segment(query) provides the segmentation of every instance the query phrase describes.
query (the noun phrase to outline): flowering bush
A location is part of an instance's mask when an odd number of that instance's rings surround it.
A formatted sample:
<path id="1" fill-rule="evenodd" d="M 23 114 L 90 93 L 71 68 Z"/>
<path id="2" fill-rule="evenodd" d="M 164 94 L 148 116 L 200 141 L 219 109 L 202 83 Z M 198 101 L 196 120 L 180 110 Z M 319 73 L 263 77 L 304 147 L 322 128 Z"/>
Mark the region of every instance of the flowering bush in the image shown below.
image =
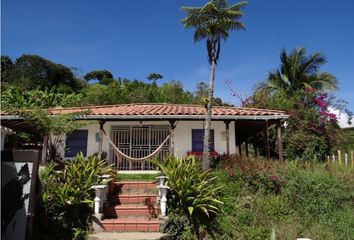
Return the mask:
<path id="1" fill-rule="evenodd" d="M 272 164 L 266 161 L 256 161 L 249 159 L 244 158 L 240 159 L 237 155 L 233 155 L 229 156 L 226 155 L 222 156 L 220 161 L 224 166 L 230 178 L 233 174 L 233 169 L 236 168 L 240 172 L 240 176 L 247 185 L 249 190 L 253 192 L 259 192 L 277 194 L 281 193 L 282 186 L 284 182 L 272 165 Z"/>
<path id="2" fill-rule="evenodd" d="M 330 153 L 332 149 L 341 144 L 340 129 L 337 123 L 337 116 L 329 111 L 328 108 L 336 103 L 334 98 L 326 93 L 308 87 L 303 90 L 297 90 L 290 95 L 281 90 L 272 95 L 255 95 L 248 107 L 261 107 L 265 108 L 285 110 L 289 116 L 288 122 L 288 126 L 284 131 L 283 137 L 284 147 L 284 155 L 287 159 L 308 160 L 323 160 L 326 154 Z M 270 141 L 271 149 L 276 149 L 275 142 L 275 130 L 270 128 Z M 263 147 L 263 143 L 258 146 L 261 150 Z M 270 153 L 277 158 L 276 152 Z M 254 137 L 253 141 L 257 140 Z"/>

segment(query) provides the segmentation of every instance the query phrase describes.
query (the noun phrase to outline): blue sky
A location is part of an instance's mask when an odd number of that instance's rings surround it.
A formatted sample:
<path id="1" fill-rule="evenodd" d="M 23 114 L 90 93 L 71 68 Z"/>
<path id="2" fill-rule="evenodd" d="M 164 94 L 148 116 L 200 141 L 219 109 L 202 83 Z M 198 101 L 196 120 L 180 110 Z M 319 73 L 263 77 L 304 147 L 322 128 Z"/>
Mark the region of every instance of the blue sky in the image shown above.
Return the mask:
<path id="1" fill-rule="evenodd" d="M 145 80 L 147 75 L 152 72 L 161 73 L 164 77 L 161 83 L 174 79 L 182 81 L 185 88 L 192 91 L 199 81 L 208 81 L 209 73 L 205 47 L 203 43 L 194 44 L 192 38 L 193 32 L 182 27 L 178 22 L 184 16 L 180 9 L 182 5 L 197 6 L 201 5 L 206 1 L 164 0 L 135 1 L 111 0 L 100 1 L 90 0 L 38 0 L 34 1 L 20 0 L 2 0 L 1 19 L 1 54 L 15 58 L 23 54 L 37 54 L 51 60 L 68 66 L 81 68 L 83 74 L 94 69 L 106 69 L 112 72 L 115 77 L 123 77 Z M 339 90 L 334 95 L 349 102 L 349 109 L 354 110 L 354 1 L 350 0 L 333 1 L 327 0 L 249 0 L 243 20 L 248 30 L 232 33 L 227 42 L 222 45 L 221 59 L 216 72 L 216 84 L 215 95 L 235 104 L 237 99 L 233 98 L 224 81 L 229 80 L 238 93 L 243 96 L 249 96 L 256 83 L 265 79 L 268 71 L 277 67 L 279 63 L 279 54 L 282 47 L 289 51 L 298 46 L 305 46 L 309 53 L 319 51 L 326 55 L 328 62 L 321 70 L 334 74 L 339 80 Z"/>

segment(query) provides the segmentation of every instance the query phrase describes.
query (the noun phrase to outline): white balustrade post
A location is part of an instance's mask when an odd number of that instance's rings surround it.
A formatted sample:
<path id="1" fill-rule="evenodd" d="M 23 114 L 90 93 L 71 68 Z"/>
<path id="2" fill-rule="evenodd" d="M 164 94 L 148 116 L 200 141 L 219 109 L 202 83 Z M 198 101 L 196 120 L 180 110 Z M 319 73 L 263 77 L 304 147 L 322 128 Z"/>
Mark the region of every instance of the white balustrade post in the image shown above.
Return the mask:
<path id="1" fill-rule="evenodd" d="M 108 185 L 105 185 L 105 188 L 103 189 L 102 198 L 102 205 L 103 205 L 107 202 L 108 192 Z M 101 179 L 104 184 L 108 184 L 112 179 L 112 176 L 108 174 L 106 174 L 101 176 Z"/>
<path id="2" fill-rule="evenodd" d="M 90 188 L 95 189 L 94 209 L 95 214 L 103 213 L 103 205 L 106 200 L 106 190 L 109 188 L 105 185 L 95 185 Z"/>
<path id="3" fill-rule="evenodd" d="M 158 187 L 160 190 L 161 194 L 160 203 L 161 213 L 161 217 L 165 217 L 166 216 L 167 202 L 167 197 L 166 199 L 167 192 L 169 188 L 170 187 L 166 186 L 162 185 L 164 186 L 158 186 Z"/>
<path id="4" fill-rule="evenodd" d="M 157 201 L 159 204 L 161 197 L 161 191 L 159 187 L 159 186 L 163 186 L 165 185 L 165 181 L 169 178 L 166 176 L 160 176 L 155 178 L 158 179 L 158 183 L 157 188 L 158 186 L 158 192 Z"/>
<path id="5" fill-rule="evenodd" d="M 94 212 L 95 214 L 99 214 L 100 212 L 101 199 L 97 196 L 96 196 L 94 200 Z"/>

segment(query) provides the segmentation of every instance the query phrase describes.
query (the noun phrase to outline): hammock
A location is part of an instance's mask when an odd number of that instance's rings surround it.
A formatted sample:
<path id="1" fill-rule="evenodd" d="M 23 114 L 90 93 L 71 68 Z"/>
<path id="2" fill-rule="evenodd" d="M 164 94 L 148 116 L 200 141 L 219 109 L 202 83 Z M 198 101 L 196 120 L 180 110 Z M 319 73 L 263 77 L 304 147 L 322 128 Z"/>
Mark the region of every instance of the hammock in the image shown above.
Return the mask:
<path id="1" fill-rule="evenodd" d="M 120 156 L 127 159 L 127 160 L 132 161 L 144 161 L 152 158 L 159 153 L 163 146 L 168 140 L 170 137 L 170 135 L 169 134 L 166 138 L 156 150 L 150 154 L 144 157 L 140 158 L 134 158 L 129 156 L 125 154 L 120 150 L 119 149 L 108 136 L 106 136 L 105 132 L 103 132 L 104 136 L 108 139 L 109 143 L 112 147 L 113 149 L 116 153 L 118 157 Z"/>

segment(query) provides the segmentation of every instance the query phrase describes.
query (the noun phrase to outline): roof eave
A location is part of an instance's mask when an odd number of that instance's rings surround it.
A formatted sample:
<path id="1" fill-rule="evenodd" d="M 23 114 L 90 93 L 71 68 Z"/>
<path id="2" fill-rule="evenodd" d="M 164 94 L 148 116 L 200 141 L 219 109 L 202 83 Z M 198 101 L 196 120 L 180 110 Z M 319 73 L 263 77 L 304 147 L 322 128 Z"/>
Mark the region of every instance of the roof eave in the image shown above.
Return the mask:
<path id="1" fill-rule="evenodd" d="M 78 119 L 99 120 L 142 120 L 146 119 L 151 120 L 204 120 L 206 115 L 83 115 L 77 117 Z M 286 115 L 271 115 L 255 116 L 223 115 L 215 115 L 210 118 L 213 120 L 267 120 L 286 119 L 290 116 Z"/>
<path id="2" fill-rule="evenodd" d="M 75 118 L 81 120 L 204 120 L 206 115 L 80 115 Z M 289 118 L 289 115 L 257 115 L 253 116 L 231 115 L 215 115 L 210 119 L 215 120 L 278 120 L 285 119 Z M 19 120 L 24 119 L 17 115 L 7 115 L 0 117 L 1 120 Z"/>

